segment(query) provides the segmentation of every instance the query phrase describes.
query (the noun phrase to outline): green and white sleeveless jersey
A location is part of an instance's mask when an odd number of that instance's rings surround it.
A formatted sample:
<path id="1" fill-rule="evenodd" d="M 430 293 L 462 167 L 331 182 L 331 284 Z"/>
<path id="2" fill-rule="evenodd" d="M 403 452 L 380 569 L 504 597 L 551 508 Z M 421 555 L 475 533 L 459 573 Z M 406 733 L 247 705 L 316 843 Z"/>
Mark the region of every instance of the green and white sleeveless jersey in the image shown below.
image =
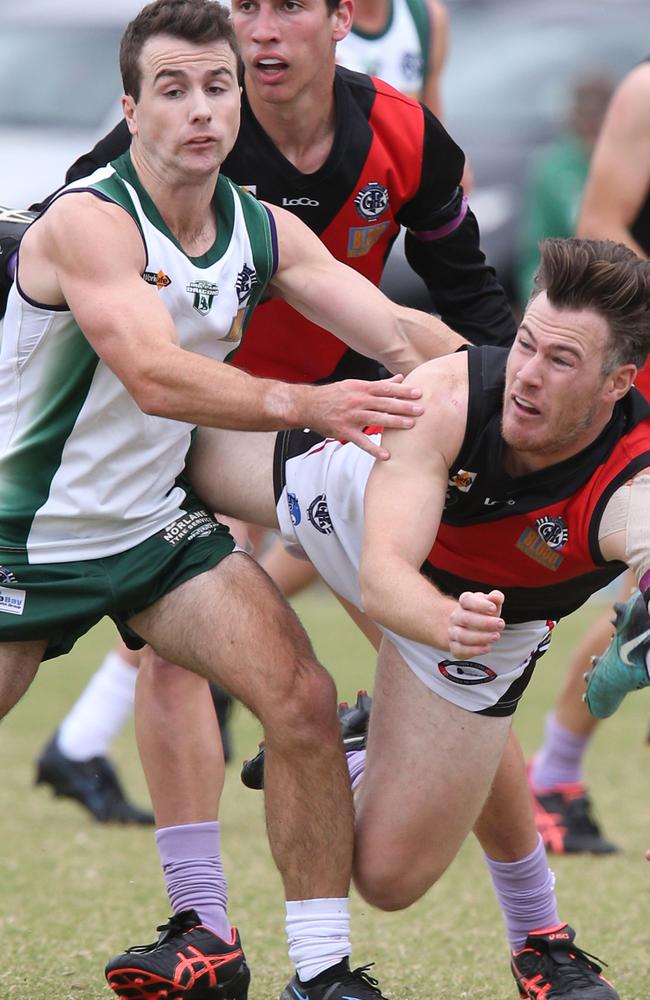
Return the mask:
<path id="1" fill-rule="evenodd" d="M 18 276 L 9 298 L 0 348 L 0 563 L 9 552 L 26 552 L 30 563 L 73 561 L 100 558 L 130 549 L 164 528 L 181 514 L 186 491 L 176 481 L 183 469 L 194 425 L 144 414 L 115 375 L 96 354 L 68 309 L 34 302 L 21 292 Z M 217 239 L 209 251 L 197 259 L 188 257 L 167 227 L 139 181 L 127 153 L 113 163 L 65 189 L 56 197 L 70 197 L 82 189 L 120 205 L 133 217 L 141 232 L 147 257 L 143 279 L 152 285 L 173 318 L 181 347 L 223 362 L 237 347 L 252 312 L 275 268 L 275 237 L 268 212 L 256 200 L 220 175 L 213 202 L 217 219 Z"/>
<path id="2" fill-rule="evenodd" d="M 378 77 L 409 96 L 420 99 L 428 73 L 431 41 L 431 22 L 426 0 L 389 0 L 389 14 L 385 26 L 378 32 L 370 33 L 354 27 L 344 39 L 337 43 L 337 61 L 348 69 Z"/>

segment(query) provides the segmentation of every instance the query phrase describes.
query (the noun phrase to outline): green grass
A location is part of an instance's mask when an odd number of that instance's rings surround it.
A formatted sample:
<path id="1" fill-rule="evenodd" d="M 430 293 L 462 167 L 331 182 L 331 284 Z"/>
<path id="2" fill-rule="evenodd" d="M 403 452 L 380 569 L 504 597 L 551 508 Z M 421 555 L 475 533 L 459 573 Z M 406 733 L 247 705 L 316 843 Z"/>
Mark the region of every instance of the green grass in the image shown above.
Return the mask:
<path id="1" fill-rule="evenodd" d="M 113 639 L 112 627 L 107 622 L 81 641 L 70 657 L 45 664 L 31 691 L 0 728 L 3 781 L 0 788 L 0 939 L 1 943 L 0 1000 L 108 1000 L 102 973 L 104 961 L 127 945 L 154 940 L 154 928 L 169 912 L 150 829 L 106 828 L 91 822 L 75 804 L 32 787 L 34 758 Z M 578 942 L 611 963 L 608 972 L 624 1000 L 647 1000 L 649 976 L 647 946 L 650 923 L 650 867 L 642 855 L 650 843 L 649 771 L 650 749 L 642 743 L 650 718 L 650 698 L 641 694 L 628 698 L 622 710 L 599 731 L 588 758 L 588 780 L 608 835 L 624 848 L 618 857 L 554 859 L 561 913 L 578 929 Z M 446 876 L 421 902 L 402 914 L 380 914 L 353 896 L 353 961 L 360 965 L 371 960 L 390 1000 L 516 999 L 501 921 L 477 844 L 471 838 Z M 221 815 L 225 864 L 229 878 L 232 919 L 240 926 L 254 976 L 249 1000 L 275 1000 L 290 973 L 285 946 L 281 887 L 264 836 L 261 796 L 240 786 L 236 765 L 229 768 Z M 372 651 L 328 595 L 316 588 L 296 603 L 320 656 L 336 677 L 341 698 L 353 697 L 357 687 L 372 687 Z M 527 753 L 533 750 L 541 737 L 544 712 L 552 703 L 571 644 L 594 613 L 593 606 L 559 627 L 550 653 L 543 659 L 517 715 L 517 728 Z M 113 754 L 132 796 L 144 802 L 146 793 L 130 728 L 120 739 Z M 233 725 L 237 761 L 256 747 L 259 726 L 244 710 L 238 710 Z"/>

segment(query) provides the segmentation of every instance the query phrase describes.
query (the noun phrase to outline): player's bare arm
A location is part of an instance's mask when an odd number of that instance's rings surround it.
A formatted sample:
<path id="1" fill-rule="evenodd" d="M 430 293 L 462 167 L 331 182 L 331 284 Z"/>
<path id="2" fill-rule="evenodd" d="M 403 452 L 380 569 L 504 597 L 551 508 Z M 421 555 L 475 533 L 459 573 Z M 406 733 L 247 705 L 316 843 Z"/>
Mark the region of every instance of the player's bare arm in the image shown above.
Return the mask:
<path id="1" fill-rule="evenodd" d="M 407 374 L 418 365 L 456 350 L 466 341 L 437 318 L 427 313 L 397 305 L 390 300 L 362 275 L 335 259 L 317 237 L 294 215 L 275 206 L 268 206 L 276 220 L 279 244 L 279 268 L 272 282 L 273 290 L 311 320 L 333 333 L 358 352 L 381 361 L 390 372 Z"/>
<path id="2" fill-rule="evenodd" d="M 579 236 L 596 239 L 612 239 L 626 244 L 641 256 L 645 256 L 641 247 L 631 234 L 630 229 L 646 196 L 650 182 L 650 64 L 644 63 L 631 73 L 621 84 L 611 100 L 592 159 L 577 230 Z"/>
<path id="3" fill-rule="evenodd" d="M 26 293 L 37 300 L 55 304 L 67 303 L 92 347 L 118 377 L 144 412 L 194 424 L 251 430 L 266 430 L 310 426 L 327 435 L 348 436 L 383 459 L 388 453 L 371 445 L 362 428 L 379 420 L 397 428 L 411 427 L 422 406 L 414 402 L 421 393 L 414 387 L 404 387 L 397 381 L 386 381 L 371 389 L 372 383 L 343 383 L 338 387 L 299 386 L 254 378 L 235 368 L 181 348 L 176 341 L 174 325 L 154 290 L 140 278 L 146 262 L 141 236 L 134 222 L 121 207 L 102 201 L 91 194 L 78 193 L 58 199 L 29 232 L 21 252 L 20 279 Z"/>
<path id="4" fill-rule="evenodd" d="M 622 562 L 632 570 L 636 581 L 642 590 L 650 572 L 650 469 L 646 468 L 640 471 L 631 479 L 617 490 L 608 503 L 600 522 L 598 542 L 601 554 L 605 560 Z"/>
<path id="5" fill-rule="evenodd" d="M 375 466 L 369 478 L 365 498 L 365 527 L 360 575 L 364 609 L 372 619 L 398 633 L 427 644 L 452 651 L 454 656 L 465 658 L 487 652 L 502 628 L 499 597 L 479 594 L 465 595 L 458 601 L 443 594 L 419 572 L 435 541 L 447 491 L 449 470 L 461 446 L 465 430 L 467 407 L 467 362 L 465 354 L 460 354 L 425 365 L 409 378 L 422 386 L 426 412 L 413 430 L 399 439 L 388 431 L 385 436 L 392 455 L 390 463 Z"/>

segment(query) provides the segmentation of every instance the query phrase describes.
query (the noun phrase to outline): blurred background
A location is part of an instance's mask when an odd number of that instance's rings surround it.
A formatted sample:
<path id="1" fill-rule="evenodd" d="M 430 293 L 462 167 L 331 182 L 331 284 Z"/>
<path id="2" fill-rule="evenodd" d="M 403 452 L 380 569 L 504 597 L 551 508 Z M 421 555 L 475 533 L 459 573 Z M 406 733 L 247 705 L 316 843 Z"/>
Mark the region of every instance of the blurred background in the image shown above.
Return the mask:
<path id="1" fill-rule="evenodd" d="M 565 220 L 575 214 L 591 139 L 582 137 L 579 116 L 590 118 L 583 129 L 592 133 L 605 102 L 598 97 L 650 52 L 650 3 L 646 0 L 448 0 L 451 34 L 450 52 L 443 77 L 443 100 L 447 128 L 470 157 L 475 183 L 470 202 L 480 224 L 483 247 L 514 303 L 525 297 L 538 235 L 569 235 L 563 232 L 537 233 L 540 224 L 559 224 L 557 219 L 531 219 L 537 168 L 558 141 L 563 145 L 571 134 L 572 151 L 548 168 Z M 143 4 L 137 0 L 1 0 L 0 19 L 0 204 L 21 208 L 39 200 L 62 183 L 66 167 L 118 121 L 121 89 L 116 55 L 123 26 Z M 391 295 L 427 308 L 428 294 L 395 249 L 383 284 Z M 575 110 L 580 88 L 591 82 L 595 89 L 582 94 L 582 109 Z"/>

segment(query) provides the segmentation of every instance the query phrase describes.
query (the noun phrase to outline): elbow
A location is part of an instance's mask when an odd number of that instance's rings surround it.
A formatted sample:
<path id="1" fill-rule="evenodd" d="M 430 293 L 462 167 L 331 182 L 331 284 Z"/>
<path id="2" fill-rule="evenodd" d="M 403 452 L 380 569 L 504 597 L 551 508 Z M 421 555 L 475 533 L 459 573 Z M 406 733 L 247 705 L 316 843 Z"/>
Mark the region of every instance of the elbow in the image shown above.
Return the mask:
<path id="1" fill-rule="evenodd" d="M 138 407 L 145 415 L 166 417 L 170 415 L 167 411 L 162 386 L 153 378 L 143 372 L 134 374 L 125 385 Z"/>

